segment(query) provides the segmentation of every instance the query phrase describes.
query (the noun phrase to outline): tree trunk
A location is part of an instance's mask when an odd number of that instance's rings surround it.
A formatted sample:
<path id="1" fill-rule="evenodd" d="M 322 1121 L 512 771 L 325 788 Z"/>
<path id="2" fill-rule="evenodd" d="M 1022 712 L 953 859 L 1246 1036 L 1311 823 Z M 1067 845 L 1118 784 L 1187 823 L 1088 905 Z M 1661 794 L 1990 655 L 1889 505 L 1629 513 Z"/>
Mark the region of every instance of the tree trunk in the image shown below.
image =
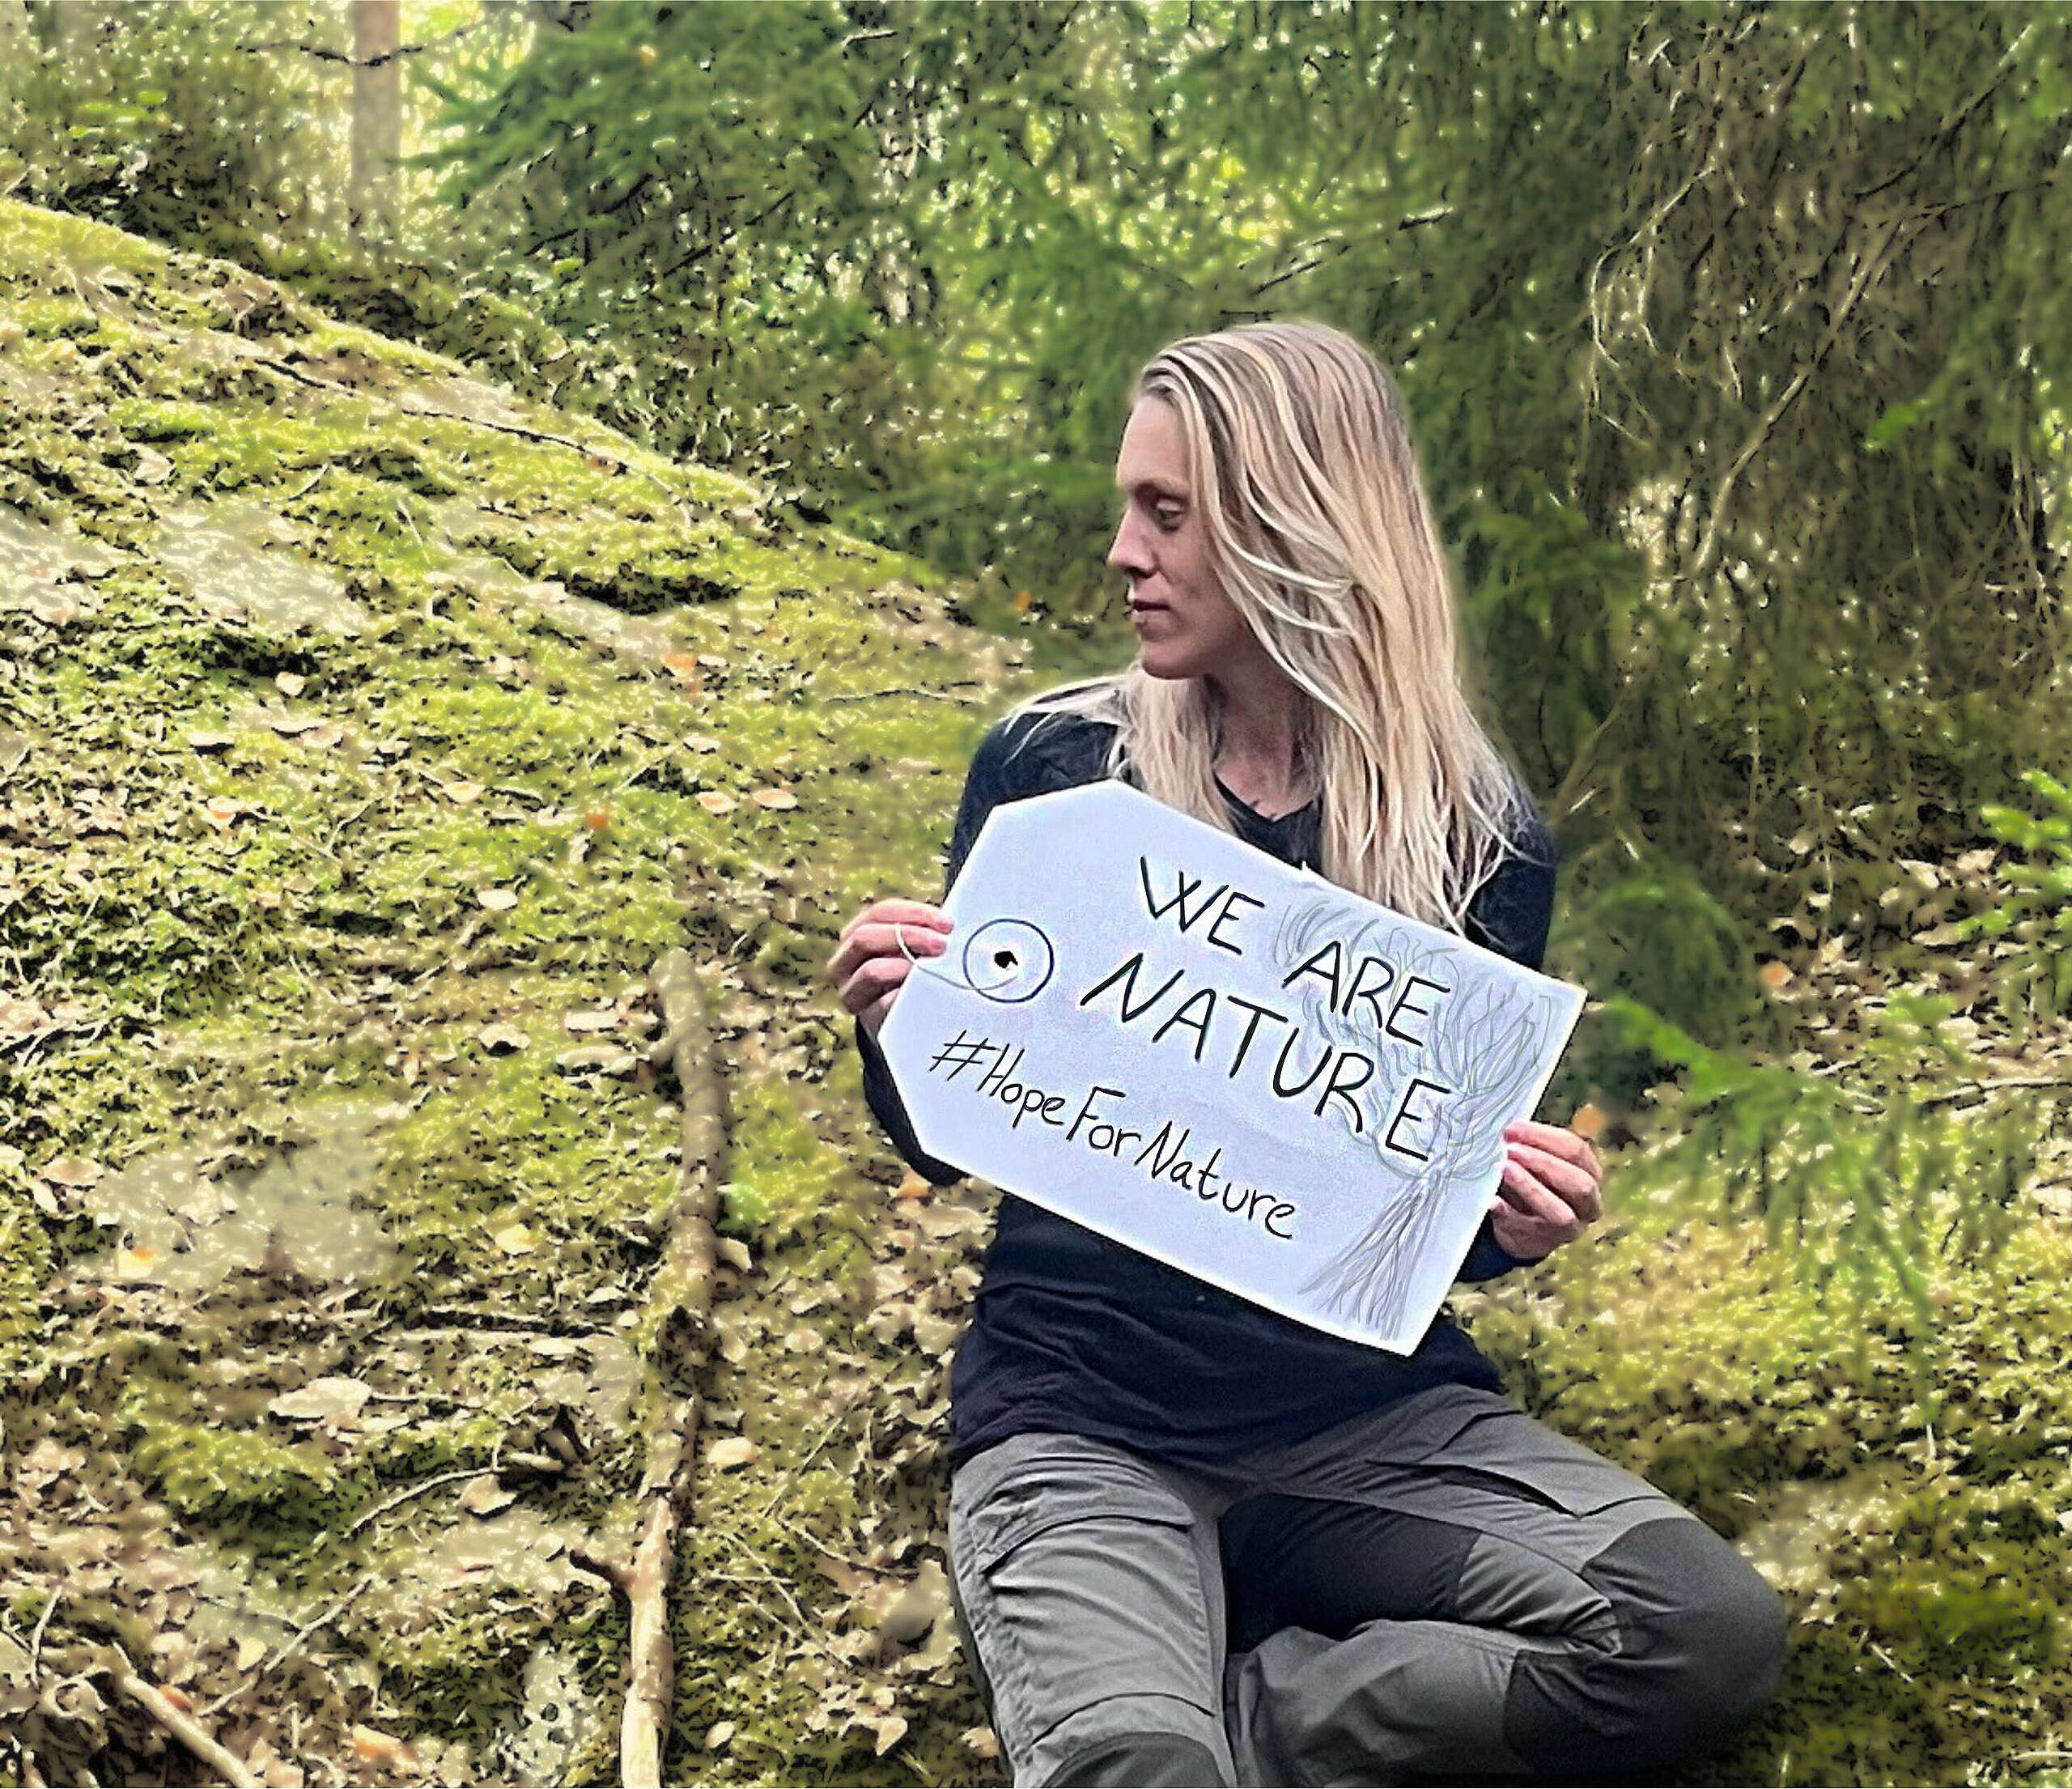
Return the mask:
<path id="1" fill-rule="evenodd" d="M 355 63 L 348 224 L 355 242 L 363 247 L 387 238 L 394 229 L 397 163 L 401 147 L 401 60 L 400 55 L 400 0 L 353 0 Z"/>

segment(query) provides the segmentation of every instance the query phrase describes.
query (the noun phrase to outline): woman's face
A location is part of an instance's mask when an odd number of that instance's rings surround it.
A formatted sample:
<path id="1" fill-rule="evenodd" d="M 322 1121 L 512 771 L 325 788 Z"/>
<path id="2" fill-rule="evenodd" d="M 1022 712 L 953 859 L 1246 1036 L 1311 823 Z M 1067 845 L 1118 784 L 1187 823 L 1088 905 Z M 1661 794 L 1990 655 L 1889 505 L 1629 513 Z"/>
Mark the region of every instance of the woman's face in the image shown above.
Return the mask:
<path id="1" fill-rule="evenodd" d="M 1223 593 L 1210 567 L 1207 531 L 1195 499 L 1180 423 L 1171 405 L 1148 397 L 1136 403 L 1123 434 L 1115 480 L 1123 498 L 1123 516 L 1106 562 L 1129 580 L 1132 619 L 1141 642 L 1140 662 L 1151 676 L 1182 679 L 1227 668 L 1258 653 L 1250 629 Z"/>

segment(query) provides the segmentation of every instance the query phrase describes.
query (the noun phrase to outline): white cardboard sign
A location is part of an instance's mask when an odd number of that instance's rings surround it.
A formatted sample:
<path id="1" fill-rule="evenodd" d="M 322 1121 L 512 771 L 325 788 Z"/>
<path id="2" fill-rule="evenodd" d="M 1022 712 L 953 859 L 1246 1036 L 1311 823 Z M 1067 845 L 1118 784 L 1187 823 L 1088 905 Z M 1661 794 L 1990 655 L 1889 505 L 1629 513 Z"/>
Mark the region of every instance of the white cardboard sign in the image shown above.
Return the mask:
<path id="1" fill-rule="evenodd" d="M 956 924 L 945 954 L 919 960 L 879 1036 L 922 1147 L 993 1184 L 1284 1315 L 1347 1338 L 1405 1353 L 1415 1349 L 1450 1288 L 1501 1177 L 1506 1124 L 1532 1113 L 1581 1012 L 1583 991 L 1364 899 L 1110 779 L 1000 805 L 991 811 L 945 906 Z"/>

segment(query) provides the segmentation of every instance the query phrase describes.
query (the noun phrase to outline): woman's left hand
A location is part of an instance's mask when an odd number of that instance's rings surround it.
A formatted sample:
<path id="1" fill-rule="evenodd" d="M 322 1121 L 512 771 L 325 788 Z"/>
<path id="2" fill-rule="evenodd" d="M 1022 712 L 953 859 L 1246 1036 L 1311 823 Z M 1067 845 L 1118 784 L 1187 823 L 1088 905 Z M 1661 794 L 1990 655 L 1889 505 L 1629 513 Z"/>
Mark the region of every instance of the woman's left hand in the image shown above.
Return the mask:
<path id="1" fill-rule="evenodd" d="M 1537 1261 L 1577 1236 L 1603 1214 L 1603 1171 L 1589 1141 L 1573 1129 L 1522 1120 L 1506 1126 L 1507 1156 L 1497 1196 L 1491 1208 L 1492 1227 L 1498 1243 L 1509 1253 L 1525 1261 Z"/>

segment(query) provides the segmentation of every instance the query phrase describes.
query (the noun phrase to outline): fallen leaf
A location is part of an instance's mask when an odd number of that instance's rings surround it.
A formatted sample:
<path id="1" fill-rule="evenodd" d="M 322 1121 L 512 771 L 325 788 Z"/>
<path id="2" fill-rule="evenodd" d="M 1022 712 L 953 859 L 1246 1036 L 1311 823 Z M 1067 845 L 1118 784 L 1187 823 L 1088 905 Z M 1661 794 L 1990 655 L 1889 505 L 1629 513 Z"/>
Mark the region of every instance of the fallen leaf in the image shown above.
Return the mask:
<path id="1" fill-rule="evenodd" d="M 705 1735 L 704 1745 L 707 1750 L 720 1750 L 728 1744 L 737 1732 L 737 1723 L 729 1720 L 723 1720 L 714 1724 Z"/>
<path id="2" fill-rule="evenodd" d="M 516 1494 L 503 1487 L 492 1473 L 485 1473 L 472 1480 L 465 1486 L 459 1500 L 461 1507 L 470 1514 L 486 1518 L 507 1506 L 516 1501 Z"/>
<path id="3" fill-rule="evenodd" d="M 235 736 L 230 733 L 198 730 L 187 734 L 187 742 L 191 749 L 199 752 L 208 752 L 226 749 L 235 742 Z"/>
<path id="4" fill-rule="evenodd" d="M 146 446 L 137 445 L 133 448 L 137 462 L 130 475 L 136 482 L 146 485 L 158 485 L 171 477 L 174 469 L 173 463 L 168 457 Z"/>
<path id="5" fill-rule="evenodd" d="M 282 671 L 276 674 L 274 680 L 275 686 L 284 696 L 291 699 L 300 695 L 306 686 L 307 680 L 303 675 L 288 671 Z"/>
<path id="6" fill-rule="evenodd" d="M 737 804 L 733 797 L 722 792 L 709 791 L 699 793 L 696 798 L 698 804 L 708 812 L 716 816 L 723 816 L 732 811 Z"/>
<path id="7" fill-rule="evenodd" d="M 498 887 L 492 887 L 477 890 L 477 899 L 482 907 L 493 911 L 511 911 L 518 904 L 519 897 L 515 890 Z"/>
<path id="8" fill-rule="evenodd" d="M 1603 1135 L 1608 1123 L 1607 1115 L 1594 1103 L 1586 1103 L 1577 1110 L 1570 1122 L 1570 1128 L 1586 1141 L 1594 1142 Z"/>
<path id="9" fill-rule="evenodd" d="M 614 1075 L 625 1073 L 636 1066 L 641 1059 L 615 1043 L 601 1042 L 579 1047 L 556 1056 L 556 1067 L 574 1072 L 599 1069 Z"/>
<path id="10" fill-rule="evenodd" d="M 610 1009 L 592 1009 L 565 1014 L 563 1022 L 567 1029 L 575 1033 L 596 1032 L 611 1029 L 619 1022 L 619 1013 Z"/>
<path id="11" fill-rule="evenodd" d="M 506 1054 L 525 1047 L 529 1041 L 529 1035 L 519 1028 L 507 1024 L 495 1023 L 484 1026 L 478 1034 L 479 1039 L 492 1054 Z"/>
<path id="12" fill-rule="evenodd" d="M 522 1222 L 514 1222 L 493 1233 L 491 1239 L 506 1254 L 518 1255 L 532 1252 L 538 1245 L 537 1234 Z"/>
<path id="13" fill-rule="evenodd" d="M 730 1437 L 714 1443 L 707 1452 L 707 1463 L 716 1471 L 726 1471 L 745 1466 L 757 1458 L 759 1450 L 754 1442 L 741 1437 Z"/>
<path id="14" fill-rule="evenodd" d="M 445 782 L 441 786 L 443 793 L 456 805 L 469 805 L 478 800 L 484 792 L 484 784 L 462 778 Z"/>
<path id="15" fill-rule="evenodd" d="M 794 809 L 799 805 L 796 795 L 789 789 L 780 786 L 760 788 L 753 792 L 751 798 L 766 809 L 775 810 Z"/>
<path id="16" fill-rule="evenodd" d="M 916 1310 L 912 1324 L 915 1340 L 930 1357 L 939 1358 L 953 1344 L 959 1332 L 959 1324 L 953 1319 L 939 1317 Z"/>
<path id="17" fill-rule="evenodd" d="M 357 1416 L 372 1395 L 371 1387 L 358 1379 L 338 1375 L 315 1379 L 301 1388 L 277 1396 L 268 1405 L 269 1413 L 287 1420 L 318 1421 L 341 1417 L 350 1419 Z"/>
<path id="18" fill-rule="evenodd" d="M 601 831 L 607 828 L 610 822 L 611 811 L 609 805 L 588 810 L 584 815 L 583 824 L 592 831 Z"/>
<path id="19" fill-rule="evenodd" d="M 414 1769 L 414 1760 L 409 1747 L 402 1740 L 376 1729 L 356 1724 L 350 1730 L 349 1740 L 354 1754 L 362 1761 L 400 1770 Z"/>
<path id="20" fill-rule="evenodd" d="M 89 1188 L 97 1183 L 107 1171 L 102 1165 L 89 1158 L 62 1158 L 48 1163 L 37 1171 L 40 1178 L 61 1186 L 75 1189 Z"/>
<path id="21" fill-rule="evenodd" d="M 715 1240 L 716 1251 L 721 1259 L 743 1272 L 749 1271 L 752 1266 L 752 1259 L 746 1246 L 738 1238 L 722 1237 Z"/>
<path id="22" fill-rule="evenodd" d="M 979 1726 L 966 1731 L 961 1736 L 962 1743 L 978 1757 L 988 1761 L 996 1760 L 999 1756 L 999 1743 L 994 1730 L 990 1726 Z"/>
<path id="23" fill-rule="evenodd" d="M 866 1724 L 873 1727 L 877 1736 L 874 1753 L 882 1757 L 908 1731 L 908 1723 L 904 1717 L 892 1714 Z"/>
<path id="24" fill-rule="evenodd" d="M 884 1634 L 902 1645 L 919 1640 L 949 1608 L 949 1584 L 940 1563 L 932 1558 L 924 1561 L 918 1574 L 886 1610 L 877 1625 Z"/>
<path id="25" fill-rule="evenodd" d="M 1764 964 L 1759 971 L 1759 978 L 1764 988 L 1772 994 L 1779 993 L 1792 979 L 1792 972 L 1788 965 L 1780 961 L 1772 961 Z"/>
<path id="26" fill-rule="evenodd" d="M 284 737 L 291 737 L 312 731 L 320 725 L 320 717 L 312 714 L 299 714 L 285 711 L 265 712 L 263 717 L 274 731 Z"/>
<path id="27" fill-rule="evenodd" d="M 259 811 L 259 804 L 240 798 L 218 795 L 201 804 L 204 818 L 220 830 L 228 831 L 240 817 Z"/>

